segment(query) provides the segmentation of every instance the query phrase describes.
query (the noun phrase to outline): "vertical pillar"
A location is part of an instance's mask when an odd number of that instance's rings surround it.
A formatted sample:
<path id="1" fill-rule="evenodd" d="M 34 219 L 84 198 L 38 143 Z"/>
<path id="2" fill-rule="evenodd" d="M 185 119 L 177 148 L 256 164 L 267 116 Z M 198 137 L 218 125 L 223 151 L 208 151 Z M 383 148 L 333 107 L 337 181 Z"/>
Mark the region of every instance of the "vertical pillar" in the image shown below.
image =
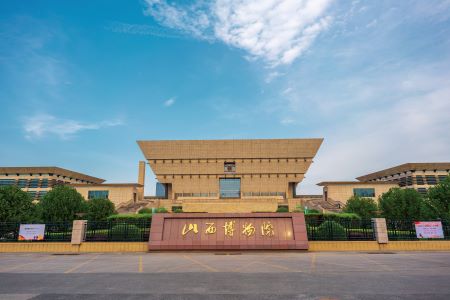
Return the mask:
<path id="1" fill-rule="evenodd" d="M 137 190 L 137 200 L 140 201 L 144 199 L 144 194 L 145 176 L 145 170 L 146 164 L 145 166 L 145 161 L 139 161 L 138 180 L 138 184 L 142 186 L 140 187 L 138 187 Z"/>
<path id="2" fill-rule="evenodd" d="M 71 244 L 74 245 L 80 245 L 85 239 L 85 235 L 87 224 L 87 220 L 74 220 L 73 223 L 71 240 Z"/>
<path id="3" fill-rule="evenodd" d="M 379 244 L 387 244 L 389 240 L 388 239 L 388 234 L 387 230 L 386 219 L 384 218 L 372 218 L 372 226 L 375 236 L 376 239 Z"/>

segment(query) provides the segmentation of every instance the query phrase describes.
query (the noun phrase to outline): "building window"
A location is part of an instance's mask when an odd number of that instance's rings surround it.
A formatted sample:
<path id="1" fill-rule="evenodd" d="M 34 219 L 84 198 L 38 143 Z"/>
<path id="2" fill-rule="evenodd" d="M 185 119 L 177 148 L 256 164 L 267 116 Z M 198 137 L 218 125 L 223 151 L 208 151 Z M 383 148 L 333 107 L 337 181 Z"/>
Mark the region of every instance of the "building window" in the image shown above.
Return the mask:
<path id="1" fill-rule="evenodd" d="M 416 177 L 416 181 L 417 185 L 424 185 L 424 181 L 422 176 L 421 175 L 417 175 Z"/>
<path id="2" fill-rule="evenodd" d="M 354 188 L 353 191 L 354 196 L 363 197 L 375 197 L 375 189 L 373 188 Z"/>
<path id="3" fill-rule="evenodd" d="M 448 176 L 444 175 L 439 175 L 438 178 L 439 178 L 439 182 L 441 182 L 445 181 Z"/>
<path id="4" fill-rule="evenodd" d="M 0 181 L 0 186 L 16 185 L 15 184 L 15 180 L 13 179 L 3 179 L 1 180 Z"/>
<path id="5" fill-rule="evenodd" d="M 29 182 L 29 187 L 32 188 L 37 188 L 39 184 L 39 179 L 31 179 Z"/>
<path id="6" fill-rule="evenodd" d="M 220 197 L 223 198 L 240 198 L 240 178 L 221 178 L 220 180 L 219 178 L 220 190 Z"/>
<path id="7" fill-rule="evenodd" d="M 421 194 L 426 194 L 427 193 L 427 189 L 425 188 L 418 188 L 417 191 Z"/>
<path id="8" fill-rule="evenodd" d="M 42 179 L 41 182 L 41 188 L 48 188 L 48 179 Z"/>
<path id="9" fill-rule="evenodd" d="M 105 190 L 100 190 L 96 191 L 88 191 L 88 197 L 89 201 L 91 199 L 109 199 L 109 191 Z"/>
<path id="10" fill-rule="evenodd" d="M 427 175 L 425 176 L 427 184 L 429 185 L 433 185 L 437 184 L 437 181 L 435 176 L 433 175 Z"/>
<path id="11" fill-rule="evenodd" d="M 28 181 L 27 179 L 19 179 L 18 182 L 18 187 L 23 188 L 27 187 Z"/>
<path id="12" fill-rule="evenodd" d="M 224 173 L 235 173 L 236 171 L 236 166 L 235 162 L 224 162 Z"/>
<path id="13" fill-rule="evenodd" d="M 156 185 L 156 196 L 160 198 L 167 199 L 168 197 L 167 185 L 162 183 L 157 182 Z"/>

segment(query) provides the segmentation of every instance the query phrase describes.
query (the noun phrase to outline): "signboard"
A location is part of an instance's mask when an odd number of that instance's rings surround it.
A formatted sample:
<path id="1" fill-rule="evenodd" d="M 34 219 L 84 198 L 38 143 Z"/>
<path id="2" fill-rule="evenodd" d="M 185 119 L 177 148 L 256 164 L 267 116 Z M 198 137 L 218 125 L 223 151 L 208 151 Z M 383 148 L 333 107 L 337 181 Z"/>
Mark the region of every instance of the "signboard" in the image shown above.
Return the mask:
<path id="1" fill-rule="evenodd" d="M 248 249 L 308 249 L 305 221 L 303 213 L 261 213 L 231 214 L 193 213 L 180 213 L 178 214 L 155 214 L 152 221 L 149 245 L 149 250 L 189 250 Z"/>
<path id="2" fill-rule="evenodd" d="M 415 226 L 417 238 L 444 238 L 443 230 L 442 227 L 442 223 L 439 221 L 434 221 L 432 222 L 415 222 Z"/>
<path id="3" fill-rule="evenodd" d="M 18 241 L 23 241 L 44 240 L 45 228 L 45 224 L 22 224 L 20 225 Z"/>

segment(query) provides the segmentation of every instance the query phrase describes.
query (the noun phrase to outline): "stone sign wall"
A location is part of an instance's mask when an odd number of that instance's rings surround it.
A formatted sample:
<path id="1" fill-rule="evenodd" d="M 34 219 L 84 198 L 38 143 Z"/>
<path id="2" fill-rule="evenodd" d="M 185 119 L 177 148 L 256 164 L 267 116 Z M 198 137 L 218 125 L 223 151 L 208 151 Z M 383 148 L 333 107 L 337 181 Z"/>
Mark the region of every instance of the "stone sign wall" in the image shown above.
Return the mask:
<path id="1" fill-rule="evenodd" d="M 308 245 L 304 215 L 300 213 L 249 213 L 241 214 L 233 213 L 225 214 L 203 213 L 180 213 L 176 214 L 153 214 L 149 245 L 149 250 L 204 250 L 277 249 L 308 249 Z"/>

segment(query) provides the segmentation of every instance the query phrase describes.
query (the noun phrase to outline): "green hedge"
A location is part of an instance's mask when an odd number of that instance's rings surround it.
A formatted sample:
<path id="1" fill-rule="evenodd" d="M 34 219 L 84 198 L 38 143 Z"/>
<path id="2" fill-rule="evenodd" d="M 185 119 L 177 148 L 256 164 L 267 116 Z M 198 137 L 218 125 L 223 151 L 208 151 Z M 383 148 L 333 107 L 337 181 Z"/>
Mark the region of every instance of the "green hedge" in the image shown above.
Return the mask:
<path id="1" fill-rule="evenodd" d="M 153 209 L 149 208 L 145 207 L 147 208 L 143 208 L 138 211 L 138 214 L 152 214 L 152 210 Z"/>
<path id="2" fill-rule="evenodd" d="M 345 240 L 347 237 L 345 228 L 337 222 L 328 220 L 328 221 L 323 222 L 317 229 L 316 234 L 317 236 L 324 240 Z"/>
<path id="3" fill-rule="evenodd" d="M 128 221 L 145 220 L 151 220 L 152 216 L 152 214 L 146 214 L 142 213 L 144 214 L 115 214 L 108 217 L 107 220 Z"/>

